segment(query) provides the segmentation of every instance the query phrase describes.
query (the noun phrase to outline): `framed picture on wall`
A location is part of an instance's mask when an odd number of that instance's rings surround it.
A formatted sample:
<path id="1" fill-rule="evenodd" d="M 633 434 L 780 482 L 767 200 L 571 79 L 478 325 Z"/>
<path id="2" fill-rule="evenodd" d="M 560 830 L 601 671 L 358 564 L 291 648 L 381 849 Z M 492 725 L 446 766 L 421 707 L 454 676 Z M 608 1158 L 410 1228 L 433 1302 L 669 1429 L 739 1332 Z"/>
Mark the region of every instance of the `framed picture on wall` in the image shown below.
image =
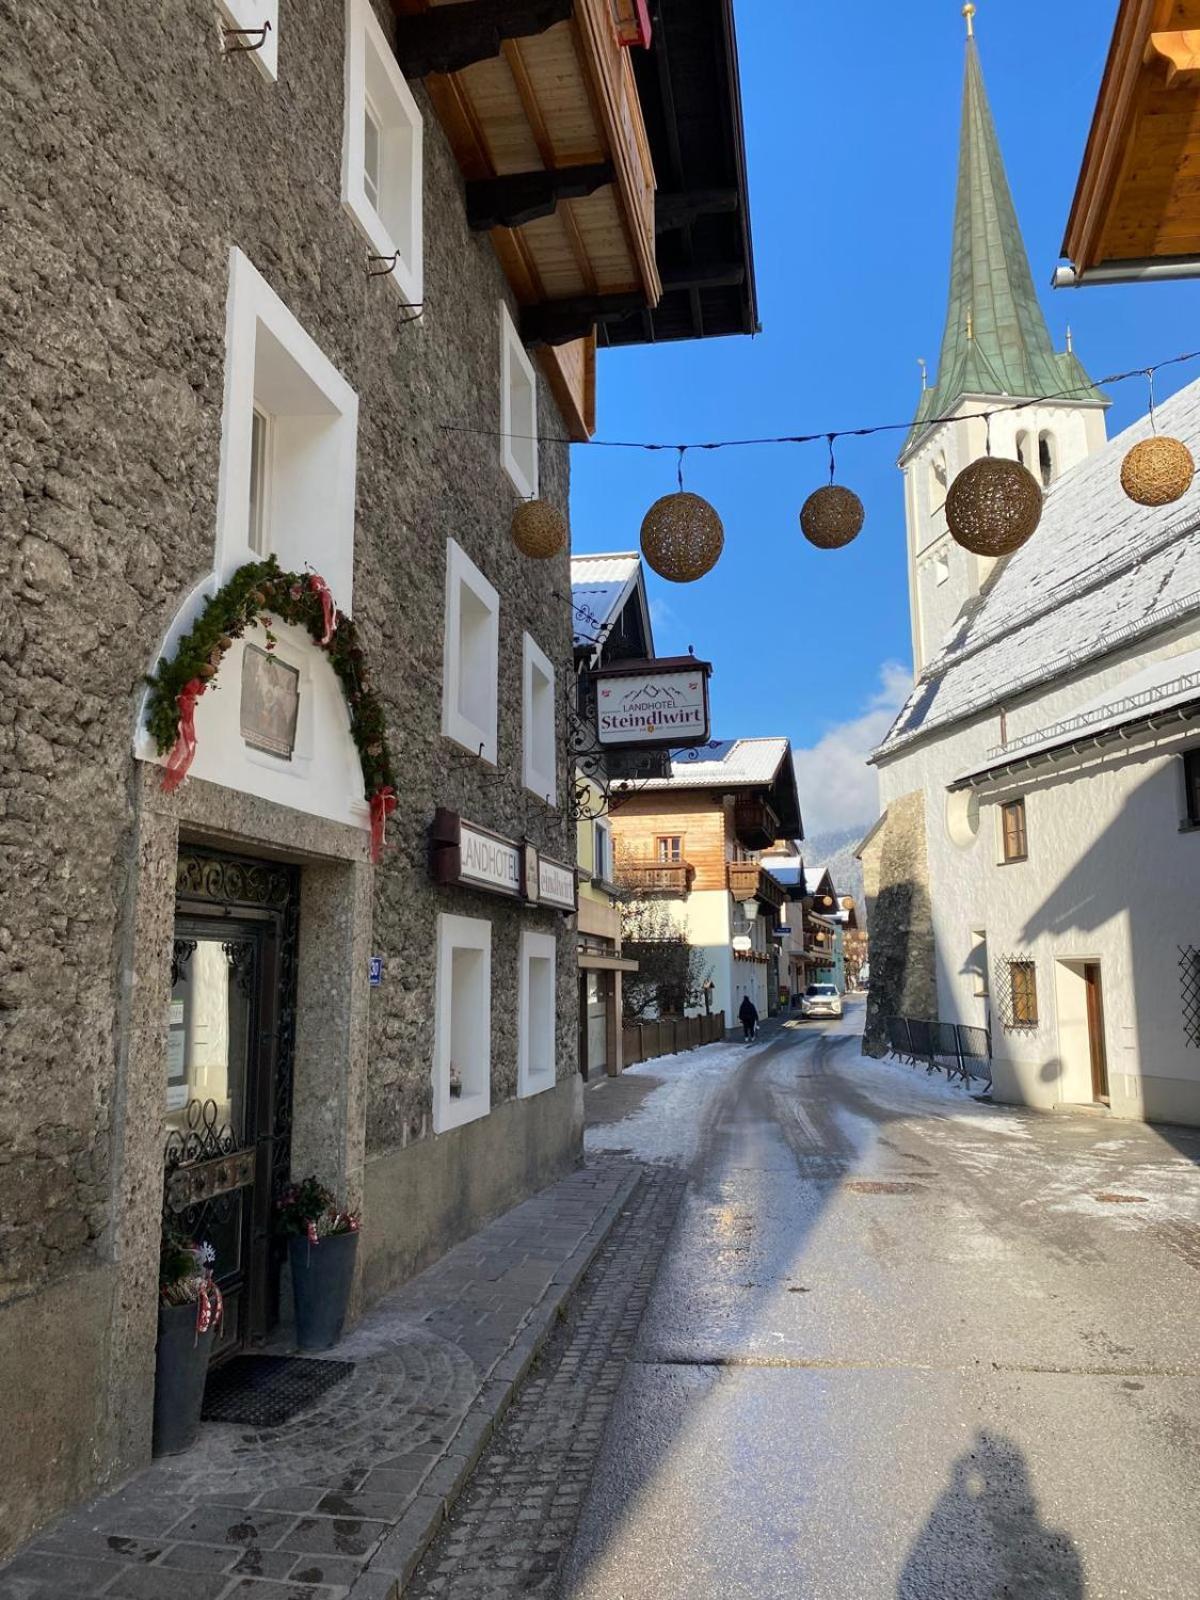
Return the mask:
<path id="1" fill-rule="evenodd" d="M 247 746 L 290 760 L 294 750 L 299 704 L 300 671 L 254 645 L 246 644 L 243 656 L 240 711 L 241 732 Z"/>

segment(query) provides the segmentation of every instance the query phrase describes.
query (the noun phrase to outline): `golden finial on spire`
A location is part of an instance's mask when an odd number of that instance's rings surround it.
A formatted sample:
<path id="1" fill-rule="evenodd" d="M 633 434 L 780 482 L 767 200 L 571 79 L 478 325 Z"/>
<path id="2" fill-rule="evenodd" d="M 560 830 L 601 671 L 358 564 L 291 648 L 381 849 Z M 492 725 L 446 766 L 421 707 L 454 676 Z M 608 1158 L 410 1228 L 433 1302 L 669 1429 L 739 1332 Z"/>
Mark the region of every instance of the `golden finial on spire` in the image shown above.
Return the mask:
<path id="1" fill-rule="evenodd" d="M 966 20 L 967 28 L 967 33 L 969 38 L 974 36 L 974 18 L 977 12 L 977 7 L 973 0 L 968 0 L 968 3 L 963 6 L 962 14 Z"/>
<path id="2" fill-rule="evenodd" d="M 966 334 L 968 341 L 973 341 L 974 337 L 974 331 L 973 308 L 969 308 L 967 312 L 966 329 Z"/>

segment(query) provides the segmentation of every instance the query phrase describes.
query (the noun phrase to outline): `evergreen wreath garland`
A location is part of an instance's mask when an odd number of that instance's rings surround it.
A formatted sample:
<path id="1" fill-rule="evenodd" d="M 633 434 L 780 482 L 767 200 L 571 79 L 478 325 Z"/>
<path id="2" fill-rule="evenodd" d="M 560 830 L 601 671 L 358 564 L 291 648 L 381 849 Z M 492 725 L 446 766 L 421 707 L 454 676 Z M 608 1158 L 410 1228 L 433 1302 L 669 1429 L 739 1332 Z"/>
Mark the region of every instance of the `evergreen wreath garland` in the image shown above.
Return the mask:
<path id="1" fill-rule="evenodd" d="M 278 642 L 270 627 L 274 617 L 287 624 L 303 626 L 324 651 L 343 688 L 350 713 L 351 732 L 360 760 L 367 799 L 396 787 L 383 707 L 368 680 L 364 654 L 354 621 L 339 610 L 333 610 L 333 633 L 327 637 L 326 586 L 315 574 L 283 572 L 273 555 L 264 560 L 244 565 L 208 600 L 192 628 L 181 638 L 172 660 L 161 659 L 155 672 L 146 679 L 150 689 L 146 723 L 160 755 L 172 751 L 180 732 L 180 698 L 194 679 L 207 683 L 216 677 L 225 654 L 250 625 L 262 623 L 269 652 Z"/>

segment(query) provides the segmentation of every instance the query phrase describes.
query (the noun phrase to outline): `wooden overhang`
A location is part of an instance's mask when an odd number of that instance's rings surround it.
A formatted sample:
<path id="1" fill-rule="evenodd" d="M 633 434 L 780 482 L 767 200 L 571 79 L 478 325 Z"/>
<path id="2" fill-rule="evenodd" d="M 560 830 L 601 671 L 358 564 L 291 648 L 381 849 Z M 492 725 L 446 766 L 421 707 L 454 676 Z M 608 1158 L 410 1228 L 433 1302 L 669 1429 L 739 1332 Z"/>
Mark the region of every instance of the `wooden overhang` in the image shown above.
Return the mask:
<path id="1" fill-rule="evenodd" d="M 662 290 L 655 243 L 655 173 L 631 57 L 642 54 L 636 7 L 625 0 L 395 0 L 397 60 L 408 78 L 422 78 L 466 181 L 466 208 L 472 227 L 489 233 L 521 309 L 521 334 L 526 344 L 535 347 L 574 438 L 587 438 L 594 427 L 595 328 L 607 318 L 657 306 Z"/>
<path id="2" fill-rule="evenodd" d="M 664 291 L 658 303 L 599 324 L 599 342 L 612 346 L 758 332 L 758 319 L 738 57 L 732 0 L 658 0 L 649 50 L 631 52 L 658 183 L 655 225 L 657 258 Z"/>
<path id="3" fill-rule="evenodd" d="M 1122 0 L 1062 252 L 1071 265 L 1055 275 L 1059 286 L 1194 274 L 1200 258 L 1200 0 Z"/>

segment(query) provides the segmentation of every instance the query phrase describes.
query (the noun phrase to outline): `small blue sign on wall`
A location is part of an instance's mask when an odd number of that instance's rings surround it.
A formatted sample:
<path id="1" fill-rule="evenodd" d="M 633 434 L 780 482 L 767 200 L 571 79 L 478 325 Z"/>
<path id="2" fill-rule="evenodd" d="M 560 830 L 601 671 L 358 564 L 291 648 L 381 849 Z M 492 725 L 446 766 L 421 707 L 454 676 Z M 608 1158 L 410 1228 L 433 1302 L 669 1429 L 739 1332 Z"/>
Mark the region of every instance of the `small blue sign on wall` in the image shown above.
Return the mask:
<path id="1" fill-rule="evenodd" d="M 369 962 L 369 982 L 371 987 L 380 987 L 382 983 L 383 971 L 383 957 L 378 955 L 372 955 Z"/>

